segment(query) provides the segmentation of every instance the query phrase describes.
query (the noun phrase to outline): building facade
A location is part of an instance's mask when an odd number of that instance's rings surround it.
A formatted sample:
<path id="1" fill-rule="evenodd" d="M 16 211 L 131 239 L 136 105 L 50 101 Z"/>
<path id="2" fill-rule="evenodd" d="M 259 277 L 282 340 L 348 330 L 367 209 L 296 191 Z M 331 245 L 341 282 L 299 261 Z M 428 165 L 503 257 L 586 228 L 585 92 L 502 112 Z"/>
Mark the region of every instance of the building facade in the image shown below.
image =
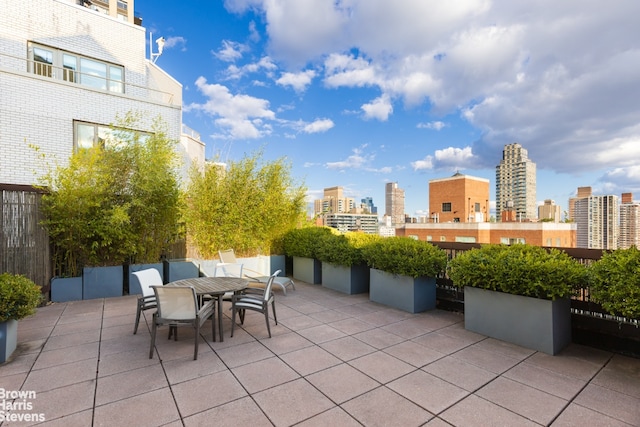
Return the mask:
<path id="1" fill-rule="evenodd" d="M 619 214 L 618 197 L 614 195 L 605 195 L 603 196 L 589 196 L 576 200 L 575 205 L 575 216 L 574 220 L 577 226 L 577 247 L 581 248 L 614 250 L 618 248 L 619 228 Z"/>
<path id="2" fill-rule="evenodd" d="M 536 193 L 536 164 L 529 159 L 527 150 L 517 143 L 505 145 L 501 162 L 496 168 L 496 216 L 498 221 L 502 221 L 502 212 L 512 208 L 515 221 L 531 221 L 536 219 L 537 210 Z"/>
<path id="3" fill-rule="evenodd" d="M 397 182 L 388 182 L 385 187 L 385 216 L 391 218 L 391 224 L 393 225 L 404 224 L 405 220 L 405 191 L 399 188 Z"/>
<path id="4" fill-rule="evenodd" d="M 640 248 L 640 202 L 634 202 L 632 193 L 623 193 L 621 198 L 620 213 L 619 248 L 622 249 L 627 249 L 633 246 Z"/>
<path id="5" fill-rule="evenodd" d="M 361 200 L 361 209 L 362 207 L 364 213 L 376 214 L 377 216 L 377 207 L 374 205 L 372 197 L 366 197 L 362 199 Z"/>
<path id="6" fill-rule="evenodd" d="M 542 205 L 538 206 L 538 219 L 542 221 L 543 220 L 549 220 L 552 222 L 561 222 L 561 207 L 555 204 L 555 201 L 550 199 L 546 199 Z"/>
<path id="7" fill-rule="evenodd" d="M 355 198 L 344 197 L 343 187 L 339 186 L 324 188 L 323 198 L 314 201 L 314 215 L 319 215 L 333 213 L 347 213 L 354 212 L 356 209 Z"/>
<path id="8" fill-rule="evenodd" d="M 378 220 L 377 215 L 371 214 L 360 214 L 338 213 L 329 213 L 324 215 L 324 220 L 323 225 L 334 228 L 342 232 L 357 231 L 363 232 L 367 234 L 378 234 Z"/>
<path id="9" fill-rule="evenodd" d="M 41 155 L 50 163 L 65 165 L 76 148 L 100 143 L 109 134 L 112 125 L 129 112 L 139 117 L 134 131 L 148 132 L 152 130 L 154 120 L 160 118 L 165 125 L 168 138 L 182 141 L 181 151 L 192 158 L 204 159 L 204 145 L 198 139 L 182 138 L 182 85 L 146 58 L 146 31 L 136 23 L 133 14 L 134 2 L 118 0 L 99 1 L 53 0 L 20 2 L 0 0 L 0 97 L 0 146 L 3 154 L 0 158 L 0 183 L 18 185 L 35 185 L 46 171 L 38 159 Z"/>
<path id="10" fill-rule="evenodd" d="M 489 218 L 489 197 L 490 191 L 489 180 L 456 173 L 453 177 L 429 180 L 429 202 L 430 222 L 436 223 L 441 222 L 486 222 Z"/>
<path id="11" fill-rule="evenodd" d="M 577 196 L 569 198 L 568 203 L 568 214 L 570 220 L 575 220 L 575 205 L 576 201 L 590 196 L 592 195 L 592 188 L 589 186 L 585 186 L 583 187 L 578 187 L 576 195 Z"/>

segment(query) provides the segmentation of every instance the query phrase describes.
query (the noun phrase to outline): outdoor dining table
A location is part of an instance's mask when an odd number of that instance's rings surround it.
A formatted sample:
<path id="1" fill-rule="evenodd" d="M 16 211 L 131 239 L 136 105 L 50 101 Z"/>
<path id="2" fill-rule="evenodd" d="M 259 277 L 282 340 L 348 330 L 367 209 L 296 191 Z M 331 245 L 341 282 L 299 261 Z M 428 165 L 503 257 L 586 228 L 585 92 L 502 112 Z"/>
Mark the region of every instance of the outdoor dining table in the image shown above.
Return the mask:
<path id="1" fill-rule="evenodd" d="M 209 295 L 217 297 L 218 309 L 218 325 L 220 341 L 223 341 L 222 310 L 222 303 L 224 294 L 228 292 L 232 292 L 236 293 L 247 288 L 250 280 L 236 277 L 199 277 L 195 278 L 183 279 L 168 283 L 164 286 L 185 287 L 193 287 L 198 296 Z"/>

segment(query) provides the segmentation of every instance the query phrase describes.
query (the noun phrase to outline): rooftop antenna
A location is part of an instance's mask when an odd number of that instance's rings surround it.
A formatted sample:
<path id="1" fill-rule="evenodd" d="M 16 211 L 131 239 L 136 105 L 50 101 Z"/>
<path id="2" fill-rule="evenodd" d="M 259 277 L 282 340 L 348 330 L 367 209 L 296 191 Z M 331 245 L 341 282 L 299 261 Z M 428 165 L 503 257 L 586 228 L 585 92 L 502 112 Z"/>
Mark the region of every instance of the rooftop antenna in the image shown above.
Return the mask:
<path id="1" fill-rule="evenodd" d="M 150 56 L 151 62 L 155 64 L 158 58 L 163 53 L 164 43 L 165 45 L 165 40 L 162 36 L 155 40 L 158 48 L 157 54 L 153 52 L 152 33 L 149 33 L 150 45 Z"/>

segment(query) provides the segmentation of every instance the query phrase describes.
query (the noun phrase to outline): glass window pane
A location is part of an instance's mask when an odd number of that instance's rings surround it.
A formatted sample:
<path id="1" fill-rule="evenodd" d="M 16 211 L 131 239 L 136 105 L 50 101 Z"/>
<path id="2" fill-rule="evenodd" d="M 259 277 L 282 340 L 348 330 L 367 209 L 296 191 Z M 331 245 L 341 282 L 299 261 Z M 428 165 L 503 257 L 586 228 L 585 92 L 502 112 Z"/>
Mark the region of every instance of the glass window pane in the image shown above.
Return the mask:
<path id="1" fill-rule="evenodd" d="M 79 123 L 76 126 L 76 145 L 78 149 L 83 148 L 89 148 L 93 147 L 95 139 L 95 126 Z"/>
<path id="2" fill-rule="evenodd" d="M 106 64 L 85 58 L 81 58 L 80 64 L 81 70 L 81 83 L 100 89 L 105 90 L 107 89 L 107 69 Z"/>
<path id="3" fill-rule="evenodd" d="M 77 58 L 73 55 L 63 54 L 63 79 L 70 82 L 76 82 L 77 76 Z"/>
<path id="4" fill-rule="evenodd" d="M 50 77 L 52 76 L 53 55 L 52 51 L 37 47 L 33 47 L 34 73 L 40 75 Z"/>
<path id="5" fill-rule="evenodd" d="M 113 92 L 123 93 L 123 68 L 115 66 L 109 66 L 109 90 Z"/>

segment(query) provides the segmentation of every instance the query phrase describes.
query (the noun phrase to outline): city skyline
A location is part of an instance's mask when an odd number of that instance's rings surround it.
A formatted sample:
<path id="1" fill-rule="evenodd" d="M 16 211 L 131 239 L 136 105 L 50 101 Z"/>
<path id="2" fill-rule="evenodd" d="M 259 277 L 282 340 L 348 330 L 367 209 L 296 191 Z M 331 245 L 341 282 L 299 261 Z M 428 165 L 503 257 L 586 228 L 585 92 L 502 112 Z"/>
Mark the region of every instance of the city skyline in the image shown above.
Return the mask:
<path id="1" fill-rule="evenodd" d="M 515 5 L 501 0 L 491 2 L 473 1 L 460 4 L 419 1 L 350 0 L 341 2 L 236 0 L 179 3 L 137 0 L 134 7 L 154 41 L 162 36 L 166 43 L 156 63 L 183 85 L 183 122 L 201 134 L 208 158 L 229 161 L 260 150 L 267 160 L 285 157 L 291 162 L 293 175 L 306 183 L 309 203 L 321 197 L 323 188 L 344 185 L 345 195 L 359 200 L 369 196 L 382 207 L 386 182 L 396 182 L 406 191 L 406 211 L 410 216 L 428 215 L 428 181 L 458 172 L 491 180 L 491 201 L 495 203 L 495 169 L 504 145 L 519 142 L 537 165 L 537 204 L 551 198 L 564 207 L 578 186 L 591 186 L 596 194 L 640 193 L 640 127 L 637 122 L 639 114 L 640 76 L 634 72 L 640 59 L 640 29 L 635 22 L 640 3 L 624 0 L 607 9 L 597 2 L 532 3 Z"/>

